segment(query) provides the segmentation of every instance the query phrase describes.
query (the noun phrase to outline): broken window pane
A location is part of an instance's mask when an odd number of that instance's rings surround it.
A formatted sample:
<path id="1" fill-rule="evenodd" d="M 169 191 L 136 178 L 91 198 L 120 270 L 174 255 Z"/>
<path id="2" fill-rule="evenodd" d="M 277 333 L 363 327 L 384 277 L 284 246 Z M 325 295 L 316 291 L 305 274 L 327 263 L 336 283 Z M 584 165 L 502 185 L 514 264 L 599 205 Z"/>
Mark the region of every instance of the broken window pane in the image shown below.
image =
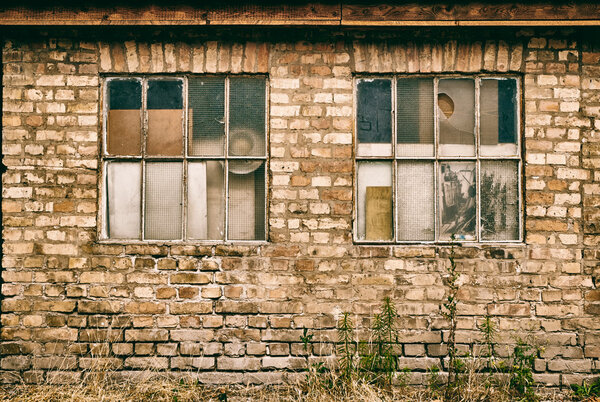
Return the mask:
<path id="1" fill-rule="evenodd" d="M 482 79 L 480 90 L 480 153 L 484 156 L 505 156 L 517 154 L 517 141 L 518 119 L 516 91 L 516 79 Z"/>
<path id="2" fill-rule="evenodd" d="M 506 161 L 481 161 L 481 231 L 483 240 L 502 241 L 519 239 L 519 209 L 518 201 L 519 197 L 518 182 L 518 161 L 504 160 Z"/>
<path id="3" fill-rule="evenodd" d="M 107 234 L 109 238 L 124 239 L 140 239 L 141 211 L 141 164 L 138 162 L 108 162 L 106 165 L 106 196 L 108 221 L 107 222 Z"/>
<path id="4" fill-rule="evenodd" d="M 412 78 L 408 79 L 398 79 L 397 90 L 397 145 L 396 156 L 434 156 L 434 118 L 433 79 L 416 79 Z"/>
<path id="5" fill-rule="evenodd" d="M 182 163 L 178 162 L 154 162 L 146 164 L 145 187 L 145 202 L 144 239 L 169 240 L 174 240 L 181 239 L 182 235 L 182 194 L 183 180 Z"/>
<path id="6" fill-rule="evenodd" d="M 360 79 L 357 85 L 357 122 L 358 148 L 357 152 L 359 156 L 392 156 L 391 142 L 392 136 L 392 115 L 391 80 L 387 79 Z"/>
<path id="7" fill-rule="evenodd" d="M 191 155 L 206 156 L 219 156 L 224 154 L 225 136 L 225 79 L 220 77 L 202 77 L 200 78 L 190 78 L 188 91 L 189 107 L 188 116 L 189 122 L 188 124 L 190 136 L 189 141 L 189 152 Z"/>
<path id="8" fill-rule="evenodd" d="M 440 139 L 439 150 L 439 154 L 443 156 L 475 156 L 475 141 L 474 132 L 475 122 L 475 88 L 473 79 L 440 79 L 439 82 L 437 98 L 438 108 L 437 113 Z"/>
<path id="9" fill-rule="evenodd" d="M 150 155 L 173 156 L 182 155 L 183 145 L 183 98 L 182 94 L 183 82 L 180 80 L 166 80 L 148 80 L 147 101 L 148 127 L 146 154 Z"/>
<path id="10" fill-rule="evenodd" d="M 399 161 L 397 168 L 397 203 L 398 213 L 397 236 L 398 240 L 403 241 L 433 241 L 435 233 L 434 228 L 435 224 L 434 219 L 434 204 L 435 200 L 434 191 L 434 167 L 433 162 L 417 161 Z"/>
<path id="11" fill-rule="evenodd" d="M 359 240 L 392 240 L 393 236 L 392 184 L 392 162 L 359 162 L 358 167 L 358 183 L 357 228 Z"/>
<path id="12" fill-rule="evenodd" d="M 238 77 L 230 79 L 229 121 L 230 125 L 229 132 L 229 155 L 234 156 L 265 156 L 265 78 L 258 78 Z"/>
<path id="13" fill-rule="evenodd" d="M 265 163 L 261 160 L 250 160 L 248 161 L 229 161 L 229 170 L 228 231 L 228 239 L 235 240 L 265 240 Z"/>
<path id="14" fill-rule="evenodd" d="M 188 165 L 188 191 L 187 236 L 191 239 L 199 239 L 220 240 L 224 239 L 225 194 L 223 161 L 204 161 L 202 162 L 190 162 Z"/>
<path id="15" fill-rule="evenodd" d="M 452 234 L 457 241 L 464 240 L 476 240 L 476 174 L 474 162 L 440 162 L 439 167 L 439 208 L 440 230 L 439 240 L 446 241 L 450 241 Z"/>
<path id="16" fill-rule="evenodd" d="M 141 151 L 141 120 L 142 86 L 139 80 L 130 79 L 108 80 L 107 97 L 108 108 L 107 119 L 107 152 L 112 155 L 140 155 Z"/>

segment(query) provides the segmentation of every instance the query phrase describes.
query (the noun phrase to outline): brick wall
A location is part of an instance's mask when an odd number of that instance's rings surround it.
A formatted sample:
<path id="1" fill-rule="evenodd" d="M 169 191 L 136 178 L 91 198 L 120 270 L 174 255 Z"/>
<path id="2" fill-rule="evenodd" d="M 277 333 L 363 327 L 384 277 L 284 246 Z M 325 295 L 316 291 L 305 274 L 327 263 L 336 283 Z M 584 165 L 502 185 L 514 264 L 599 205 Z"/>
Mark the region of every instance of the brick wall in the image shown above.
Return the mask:
<path id="1" fill-rule="evenodd" d="M 535 364 L 536 379 L 547 385 L 565 385 L 600 371 L 600 291 L 595 287 L 599 280 L 600 200 L 600 135 L 600 47 L 587 32 L 506 31 L 426 32 L 285 31 L 226 34 L 214 31 L 143 35 L 80 32 L 6 37 L 3 46 L 3 160 L 8 169 L 3 178 L 2 316 L 0 377 L 3 382 L 40 380 L 45 375 L 64 382 L 78 381 L 94 359 L 103 359 L 126 375 L 145 368 L 192 372 L 203 382 L 276 382 L 291 378 L 308 364 L 332 358 L 336 319 L 346 310 L 363 326 L 385 296 L 393 298 L 401 317 L 401 366 L 413 369 L 412 381 L 423 381 L 427 366 L 442 365 L 447 325 L 439 312 L 447 290 L 442 279 L 448 264 L 449 247 L 430 245 L 369 246 L 352 244 L 353 174 L 353 73 L 511 72 L 523 75 L 525 243 L 509 245 L 473 245 L 456 248 L 461 285 L 457 341 L 462 349 L 470 349 L 479 336 L 476 323 L 489 313 L 498 325 L 501 347 L 513 343 L 515 338 L 532 334 L 546 347 Z M 97 241 L 101 105 L 100 73 L 253 73 L 269 73 L 269 243 L 260 245 L 124 244 Z M 315 342 L 306 354 L 300 341 L 303 329 L 309 327 Z M 498 348 L 506 356 L 509 347 Z"/>

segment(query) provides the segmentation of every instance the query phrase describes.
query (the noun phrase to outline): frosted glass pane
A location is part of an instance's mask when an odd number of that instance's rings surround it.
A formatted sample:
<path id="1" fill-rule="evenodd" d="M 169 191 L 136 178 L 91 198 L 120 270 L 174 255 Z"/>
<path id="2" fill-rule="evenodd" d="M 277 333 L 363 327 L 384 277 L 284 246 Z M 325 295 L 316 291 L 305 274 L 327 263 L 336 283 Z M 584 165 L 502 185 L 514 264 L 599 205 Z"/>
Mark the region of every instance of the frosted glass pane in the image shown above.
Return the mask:
<path id="1" fill-rule="evenodd" d="M 518 166 L 518 161 L 481 161 L 481 223 L 482 239 L 496 241 L 519 240 L 519 216 Z"/>
<path id="2" fill-rule="evenodd" d="M 473 79 L 440 79 L 438 89 L 438 108 L 437 112 L 440 138 L 439 149 L 440 156 L 475 156 L 475 150 L 474 124 L 475 120 L 475 88 Z"/>
<path id="3" fill-rule="evenodd" d="M 391 142 L 392 136 L 392 116 L 391 109 L 392 105 L 391 88 L 391 80 L 387 79 L 363 79 L 358 81 L 357 88 L 357 124 L 358 147 L 357 151 L 359 156 L 391 156 L 392 152 Z"/>
<path id="4" fill-rule="evenodd" d="M 476 171 L 474 162 L 440 162 L 439 167 L 439 204 L 440 232 L 439 239 L 445 241 L 450 240 L 453 234 L 457 240 L 476 240 Z"/>
<path id="5" fill-rule="evenodd" d="M 120 239 L 140 239 L 141 211 L 141 164 L 138 162 L 110 162 L 106 164 L 106 175 L 107 185 L 106 195 L 108 215 L 107 232 L 109 238 Z"/>
<path id="6" fill-rule="evenodd" d="M 228 231 L 228 238 L 232 240 L 265 240 L 265 170 L 263 161 L 229 161 L 229 170 Z"/>
<path id="7" fill-rule="evenodd" d="M 148 126 L 146 153 L 149 155 L 172 156 L 182 155 L 183 147 L 183 103 L 182 92 L 183 84 L 181 80 L 148 80 L 147 102 Z"/>
<path id="8" fill-rule="evenodd" d="M 174 162 L 153 162 L 146 164 L 145 191 L 145 221 L 144 238 L 149 239 L 170 240 L 181 239 L 182 235 L 182 182 L 183 178 L 182 169 L 182 163 Z"/>
<path id="9" fill-rule="evenodd" d="M 518 112 L 517 110 L 516 85 L 516 79 L 481 79 L 480 96 L 480 154 L 486 156 L 498 156 L 517 155 Z"/>
<path id="10" fill-rule="evenodd" d="M 204 162 L 190 162 L 188 165 L 188 212 L 187 217 L 188 221 L 187 234 L 188 238 L 195 239 L 201 239 L 220 240 L 224 239 L 225 194 L 223 161 L 206 161 Z"/>
<path id="11" fill-rule="evenodd" d="M 399 79 L 397 86 L 397 146 L 396 156 L 433 156 L 434 152 L 434 100 L 433 79 L 412 79 Z"/>
<path id="12" fill-rule="evenodd" d="M 230 118 L 229 141 L 229 154 L 233 156 L 264 156 L 266 152 L 265 143 L 265 91 L 266 83 L 264 78 L 261 78 L 235 77 L 230 79 L 230 89 L 229 114 Z"/>
<path id="13" fill-rule="evenodd" d="M 434 241 L 434 229 L 435 224 L 434 217 L 434 166 L 432 162 L 409 161 L 400 161 L 397 167 L 397 206 L 398 212 L 397 235 L 398 240 L 403 241 Z"/>
<path id="14" fill-rule="evenodd" d="M 189 109 L 188 113 L 190 138 L 189 143 L 189 152 L 191 155 L 214 156 L 219 156 L 224 154 L 225 135 L 225 105 L 224 101 L 225 93 L 225 79 L 220 77 L 203 77 L 201 78 L 190 78 L 188 91 L 189 97 Z"/>
<path id="15" fill-rule="evenodd" d="M 140 155 L 141 151 L 141 104 L 142 100 L 141 91 L 141 81 L 129 79 L 127 80 L 110 80 L 107 84 L 107 101 L 108 105 L 107 122 L 107 152 L 112 155 Z"/>
<path id="16" fill-rule="evenodd" d="M 359 162 L 358 167 L 358 173 L 357 236 L 359 240 L 391 240 L 393 236 L 392 184 L 392 162 Z"/>

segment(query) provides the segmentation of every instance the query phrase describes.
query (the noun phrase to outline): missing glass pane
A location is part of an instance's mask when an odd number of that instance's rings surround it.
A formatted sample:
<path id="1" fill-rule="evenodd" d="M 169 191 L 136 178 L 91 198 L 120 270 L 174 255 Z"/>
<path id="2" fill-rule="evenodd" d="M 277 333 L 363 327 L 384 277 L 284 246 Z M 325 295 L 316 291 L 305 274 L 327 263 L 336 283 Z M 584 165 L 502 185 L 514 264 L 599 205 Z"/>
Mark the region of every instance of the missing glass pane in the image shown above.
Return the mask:
<path id="1" fill-rule="evenodd" d="M 396 156 L 433 156 L 434 152 L 434 118 L 433 79 L 403 79 L 398 79 L 397 90 L 397 145 Z"/>
<path id="2" fill-rule="evenodd" d="M 182 163 L 176 162 L 155 162 L 146 164 L 145 191 L 145 204 L 144 239 L 169 240 L 174 240 L 181 239 L 182 235 L 182 197 L 183 175 Z"/>
<path id="3" fill-rule="evenodd" d="M 392 115 L 391 80 L 387 79 L 363 79 L 358 81 L 357 88 L 357 116 L 358 152 L 359 156 L 391 156 L 392 152 L 391 144 L 392 132 Z"/>
<path id="4" fill-rule="evenodd" d="M 106 164 L 106 199 L 108 215 L 107 228 L 107 234 L 110 238 L 123 239 L 140 239 L 141 211 L 141 164 L 138 162 L 110 162 Z"/>
<path id="5" fill-rule="evenodd" d="M 453 234 L 457 240 L 476 240 L 476 174 L 474 162 L 441 162 L 439 166 L 439 206 L 440 232 L 439 239 L 445 241 L 450 240 Z"/>
<path id="6" fill-rule="evenodd" d="M 188 91 L 189 105 L 188 120 L 189 118 L 189 132 L 191 136 L 189 143 L 189 151 L 191 155 L 206 156 L 219 156 L 224 154 L 225 134 L 225 79 L 221 77 L 203 77 L 201 78 L 190 78 Z"/>
<path id="7" fill-rule="evenodd" d="M 195 239 L 199 239 L 220 240 L 224 239 L 225 201 L 224 169 L 222 161 L 205 161 L 203 162 L 189 162 L 188 167 L 188 209 L 187 218 L 188 222 L 187 233 L 188 238 Z"/>
<path id="8" fill-rule="evenodd" d="M 475 156 L 475 88 L 473 79 L 439 79 L 437 99 L 438 105 L 437 115 L 438 119 L 440 141 L 439 148 L 440 155 L 445 156 Z"/>
<path id="9" fill-rule="evenodd" d="M 508 156 L 517 154 L 517 141 L 518 119 L 516 91 L 516 79 L 481 79 L 480 98 L 480 154 L 486 156 Z"/>
<path id="10" fill-rule="evenodd" d="M 107 84 L 108 107 L 107 120 L 107 152 L 112 155 L 140 155 L 141 149 L 141 106 L 142 98 L 141 94 L 142 88 L 140 80 L 110 80 Z"/>
<path id="11" fill-rule="evenodd" d="M 434 167 L 433 162 L 413 161 L 399 161 L 397 168 L 397 203 L 398 213 L 397 236 L 399 241 L 433 241 L 435 233 L 434 208 L 435 199 L 434 192 Z"/>
<path id="12" fill-rule="evenodd" d="M 518 240 L 519 236 L 518 185 L 518 161 L 481 161 L 481 227 L 482 239 L 495 241 Z"/>
<path id="13" fill-rule="evenodd" d="M 230 88 L 229 117 L 230 121 L 229 144 L 229 155 L 234 156 L 265 156 L 265 79 L 261 78 L 235 77 L 230 79 Z"/>
<path id="14" fill-rule="evenodd" d="M 148 80 L 147 101 L 148 126 L 147 145 L 147 155 L 174 156 L 182 155 L 183 147 L 183 97 L 182 92 L 183 84 L 181 80 Z"/>
<path id="15" fill-rule="evenodd" d="M 228 211 L 229 216 L 228 227 L 228 238 L 232 240 L 265 240 L 265 234 L 264 226 L 265 216 L 265 165 L 264 161 L 256 160 L 258 161 L 229 161 L 229 188 Z"/>
<path id="16" fill-rule="evenodd" d="M 358 240 L 391 240 L 393 236 L 392 180 L 392 164 L 388 162 L 360 162 L 358 165 L 358 183 L 357 230 Z"/>

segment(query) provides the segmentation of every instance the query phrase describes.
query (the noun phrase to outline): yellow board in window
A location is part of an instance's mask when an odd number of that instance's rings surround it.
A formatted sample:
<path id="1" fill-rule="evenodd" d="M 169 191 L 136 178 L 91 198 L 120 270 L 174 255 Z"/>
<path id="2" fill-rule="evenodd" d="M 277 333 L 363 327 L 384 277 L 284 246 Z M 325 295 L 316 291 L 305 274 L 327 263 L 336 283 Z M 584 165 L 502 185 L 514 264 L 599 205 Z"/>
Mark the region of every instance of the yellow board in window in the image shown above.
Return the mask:
<path id="1" fill-rule="evenodd" d="M 392 215 L 392 190 L 391 186 L 375 186 L 371 187 L 366 187 L 366 240 L 392 240 L 392 227 L 393 222 Z"/>

